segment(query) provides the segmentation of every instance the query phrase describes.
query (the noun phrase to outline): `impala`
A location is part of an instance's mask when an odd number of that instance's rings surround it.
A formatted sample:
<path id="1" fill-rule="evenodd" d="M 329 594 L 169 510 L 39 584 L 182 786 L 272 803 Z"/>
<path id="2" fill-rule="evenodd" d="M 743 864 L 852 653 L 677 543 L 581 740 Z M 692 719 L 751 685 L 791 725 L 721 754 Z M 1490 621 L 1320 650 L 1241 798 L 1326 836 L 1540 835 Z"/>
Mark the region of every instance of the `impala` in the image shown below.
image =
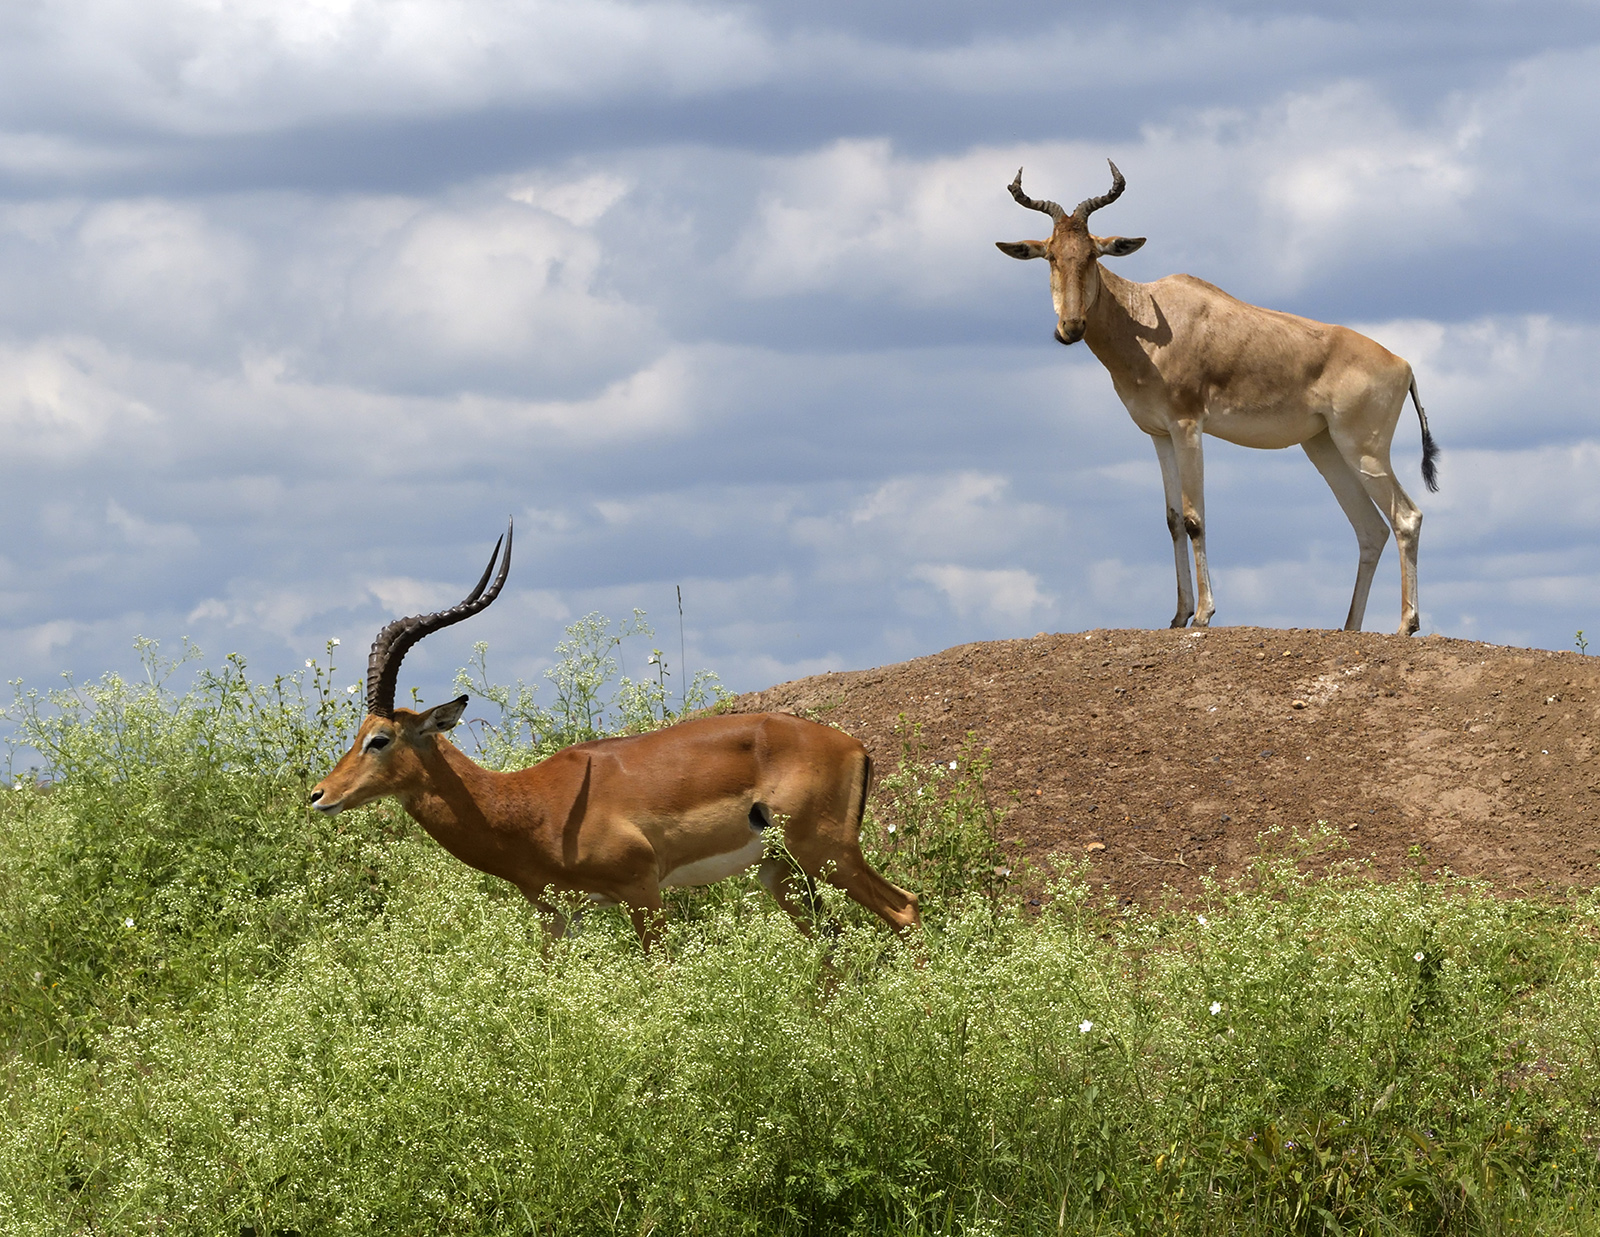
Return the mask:
<path id="1" fill-rule="evenodd" d="M 1050 239 L 996 243 L 1001 251 L 1016 259 L 1048 259 L 1059 343 L 1085 342 L 1109 373 L 1115 390 L 1137 426 L 1152 437 L 1161 468 L 1177 573 L 1178 608 L 1171 626 L 1207 626 L 1215 610 L 1206 557 L 1202 441 L 1206 433 L 1243 446 L 1271 449 L 1300 445 L 1330 487 L 1354 529 L 1359 547 L 1358 571 L 1345 629 L 1360 630 L 1375 569 L 1392 526 L 1401 557 L 1401 634 L 1413 634 L 1419 627 L 1416 570 L 1421 513 L 1395 477 L 1390 460 L 1391 441 L 1409 391 L 1421 423 L 1423 478 L 1436 491 L 1436 450 L 1409 363 L 1352 330 L 1246 304 L 1201 279 L 1178 273 L 1147 284 L 1129 281 L 1102 267 L 1099 258 L 1129 255 L 1144 244 L 1144 238 L 1094 237 L 1086 227 L 1090 214 L 1119 198 L 1126 183 L 1113 162 L 1111 191 L 1082 201 L 1070 214 L 1052 201 L 1036 201 L 1023 194 L 1021 169 L 1008 189 L 1019 205 L 1051 215 L 1054 225 Z M 1191 545 L 1199 593 L 1196 598 L 1188 564 Z"/>
<path id="2" fill-rule="evenodd" d="M 446 738 L 467 707 L 466 695 L 420 712 L 394 707 L 398 668 L 407 650 L 427 635 L 482 611 L 498 597 L 509 572 L 512 533 L 509 528 L 476 586 L 461 603 L 445 611 L 399 619 L 380 630 L 369 655 L 366 715 L 349 750 L 311 793 L 312 808 L 329 815 L 391 795 L 440 844 L 463 863 L 511 882 L 543 913 L 557 936 L 567 924 L 546 893 L 578 893 L 601 905 L 625 904 L 645 950 L 658 934 L 663 887 L 710 884 L 758 865 L 761 884 L 804 930 L 813 880 L 824 878 L 901 932 L 919 922 L 918 898 L 883 879 L 865 860 L 858 843 L 872 763 L 860 741 L 829 727 L 786 714 L 732 715 L 683 722 L 652 733 L 578 743 L 521 772 L 498 772 L 478 766 Z M 776 828 L 782 848 L 769 844 Z"/>

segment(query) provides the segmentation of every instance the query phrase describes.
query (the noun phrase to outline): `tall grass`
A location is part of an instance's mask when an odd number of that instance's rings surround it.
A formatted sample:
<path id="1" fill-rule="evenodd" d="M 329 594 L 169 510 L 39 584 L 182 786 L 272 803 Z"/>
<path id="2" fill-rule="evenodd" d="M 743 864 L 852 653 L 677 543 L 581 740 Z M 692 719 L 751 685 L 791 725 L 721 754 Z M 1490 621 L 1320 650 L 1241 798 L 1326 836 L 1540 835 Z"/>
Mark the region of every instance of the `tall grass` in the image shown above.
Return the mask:
<path id="1" fill-rule="evenodd" d="M 1594 1232 L 1600 1038 L 1600 902 L 1501 901 L 1472 883 L 1305 878 L 1300 861 L 1329 838 L 1272 839 L 1249 877 L 1181 910 L 1124 910 L 1098 900 L 1070 864 L 1022 897 L 993 847 L 980 751 L 934 762 L 908 731 L 904 760 L 884 778 L 865 834 L 887 874 L 926 895 L 929 929 L 905 944 L 836 903 L 840 934 L 808 941 L 748 882 L 681 897 L 663 949 L 646 959 L 620 915 L 594 915 L 580 935 L 549 946 L 520 897 L 454 862 L 390 805 L 323 820 L 303 810 L 305 785 L 339 749 L 356 708 L 323 667 L 262 687 L 233 662 L 178 693 L 152 648 L 146 681 L 103 680 L 66 701 L 21 697 L 16 720 L 50 766 L 0 797 L 0 1229 L 8 1233 L 879 1233 Z"/>

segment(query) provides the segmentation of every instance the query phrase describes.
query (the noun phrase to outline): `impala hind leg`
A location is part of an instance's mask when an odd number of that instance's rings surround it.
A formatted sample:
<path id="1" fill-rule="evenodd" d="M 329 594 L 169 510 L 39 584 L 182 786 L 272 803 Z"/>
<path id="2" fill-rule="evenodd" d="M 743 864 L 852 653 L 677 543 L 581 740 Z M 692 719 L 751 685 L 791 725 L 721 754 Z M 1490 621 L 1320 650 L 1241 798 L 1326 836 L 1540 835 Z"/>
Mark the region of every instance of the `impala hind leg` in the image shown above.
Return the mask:
<path id="1" fill-rule="evenodd" d="M 829 882 L 842 889 L 855 901 L 878 916 L 898 932 L 903 932 L 920 923 L 919 901 L 916 895 L 891 883 L 872 868 L 857 848 L 853 854 L 846 854 L 825 877 Z"/>
<path id="2" fill-rule="evenodd" d="M 808 936 L 812 935 L 812 925 L 820 918 L 821 910 L 814 881 L 786 854 L 772 854 L 765 858 L 758 868 L 757 880 L 802 933 Z"/>
<path id="3" fill-rule="evenodd" d="M 1303 449 L 1325 480 L 1350 522 L 1357 536 L 1359 551 L 1358 570 L 1351 603 L 1344 626 L 1345 631 L 1357 631 L 1361 629 L 1375 571 L 1389 536 L 1389 529 L 1358 475 L 1341 454 L 1327 430 L 1301 444 Z"/>
<path id="4" fill-rule="evenodd" d="M 1170 626 L 1174 628 L 1184 628 L 1195 613 L 1193 584 L 1190 571 L 1188 536 L 1183 523 L 1182 493 L 1176 456 L 1170 437 L 1151 435 L 1161 469 L 1166 507 L 1166 520 L 1173 544 L 1177 585 L 1177 609 Z"/>

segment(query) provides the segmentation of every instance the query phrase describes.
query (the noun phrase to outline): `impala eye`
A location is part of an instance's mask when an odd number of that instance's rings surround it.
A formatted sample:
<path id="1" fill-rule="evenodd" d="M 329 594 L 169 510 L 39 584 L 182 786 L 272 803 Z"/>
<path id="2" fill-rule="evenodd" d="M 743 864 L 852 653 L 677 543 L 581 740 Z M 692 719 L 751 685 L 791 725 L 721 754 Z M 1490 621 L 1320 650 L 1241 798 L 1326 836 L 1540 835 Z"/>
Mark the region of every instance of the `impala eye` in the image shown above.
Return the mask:
<path id="1" fill-rule="evenodd" d="M 387 746 L 390 741 L 390 736 L 383 734 L 377 734 L 370 737 L 366 742 L 363 748 L 363 752 L 368 751 L 377 750 Z"/>

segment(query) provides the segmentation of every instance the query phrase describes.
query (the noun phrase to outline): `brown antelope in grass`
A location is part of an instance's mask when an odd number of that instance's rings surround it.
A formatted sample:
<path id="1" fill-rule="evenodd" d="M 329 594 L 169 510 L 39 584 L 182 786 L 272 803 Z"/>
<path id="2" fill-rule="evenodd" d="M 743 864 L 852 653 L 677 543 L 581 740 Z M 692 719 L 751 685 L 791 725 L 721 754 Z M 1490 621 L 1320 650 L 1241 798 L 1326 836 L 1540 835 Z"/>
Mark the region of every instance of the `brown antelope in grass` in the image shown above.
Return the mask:
<path id="1" fill-rule="evenodd" d="M 367 714 L 350 749 L 310 794 L 313 809 L 330 815 L 392 794 L 434 839 L 464 863 L 512 883 L 546 915 L 558 936 L 567 925 L 544 891 L 584 894 L 599 905 L 625 904 L 646 950 L 656 937 L 663 887 L 711 884 L 759 864 L 759 880 L 803 929 L 812 880 L 824 878 L 900 931 L 919 923 L 918 898 L 883 879 L 864 859 L 858 842 L 872 764 L 860 741 L 829 727 L 785 714 L 734 715 L 687 721 L 648 734 L 578 743 L 521 772 L 496 772 L 477 765 L 444 737 L 461 719 L 469 698 L 463 696 L 419 713 L 394 706 L 398 669 L 406 650 L 430 633 L 465 619 L 492 604 L 507 578 L 511 553 L 510 528 L 474 590 L 453 609 L 393 621 L 379 632 L 369 656 Z M 768 848 L 767 834 L 777 827 L 787 856 Z"/>
<path id="2" fill-rule="evenodd" d="M 1113 162 L 1111 192 L 1081 201 L 1071 214 L 1052 201 L 1036 201 L 1023 194 L 1020 171 L 1008 189 L 1019 205 L 1051 215 L 1054 225 L 1050 239 L 996 243 L 1001 251 L 1017 259 L 1048 259 L 1059 342 L 1068 346 L 1082 338 L 1110 374 L 1116 392 L 1137 426 L 1152 437 L 1161 468 L 1177 573 L 1178 608 L 1171 625 L 1206 627 L 1215 611 L 1205 551 L 1202 436 L 1207 433 L 1242 446 L 1276 449 L 1300 445 L 1329 485 L 1356 532 L 1360 561 L 1345 629 L 1360 630 L 1376 566 L 1392 526 L 1401 553 L 1402 635 L 1419 630 L 1416 570 L 1421 513 L 1396 480 L 1390 460 L 1391 440 L 1409 391 L 1421 423 L 1423 476 L 1430 490 L 1436 490 L 1435 447 L 1408 363 L 1352 330 L 1246 304 L 1192 275 L 1174 274 L 1148 284 L 1123 279 L 1100 265 L 1100 257 L 1129 255 L 1144 244 L 1144 238 L 1094 237 L 1086 226 L 1090 214 L 1120 197 L 1126 183 Z M 1193 550 L 1199 600 L 1190 581 L 1189 545 Z"/>

